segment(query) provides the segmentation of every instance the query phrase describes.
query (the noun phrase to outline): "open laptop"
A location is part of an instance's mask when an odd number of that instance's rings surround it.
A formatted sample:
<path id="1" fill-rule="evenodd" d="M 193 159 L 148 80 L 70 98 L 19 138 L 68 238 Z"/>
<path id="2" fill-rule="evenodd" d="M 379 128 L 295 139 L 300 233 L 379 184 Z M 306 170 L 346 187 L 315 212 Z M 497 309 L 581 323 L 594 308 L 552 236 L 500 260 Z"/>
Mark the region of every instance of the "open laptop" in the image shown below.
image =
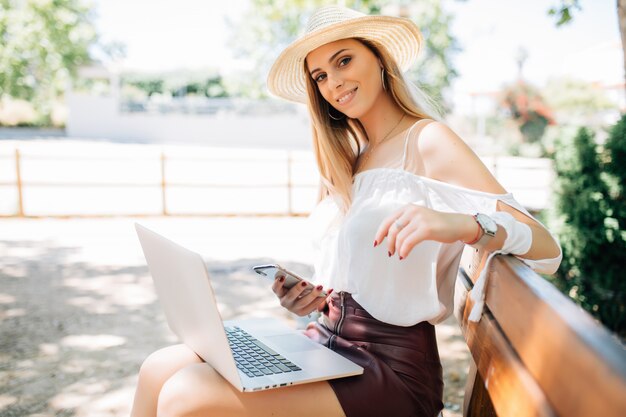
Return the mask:
<path id="1" fill-rule="evenodd" d="M 363 368 L 285 325 L 278 319 L 256 319 L 223 321 L 218 310 L 206 265 L 200 255 L 176 244 L 141 225 L 135 223 L 135 227 L 154 282 L 157 294 L 164 309 L 169 327 L 182 341 L 241 392 L 256 391 L 298 384 L 362 374 Z"/>

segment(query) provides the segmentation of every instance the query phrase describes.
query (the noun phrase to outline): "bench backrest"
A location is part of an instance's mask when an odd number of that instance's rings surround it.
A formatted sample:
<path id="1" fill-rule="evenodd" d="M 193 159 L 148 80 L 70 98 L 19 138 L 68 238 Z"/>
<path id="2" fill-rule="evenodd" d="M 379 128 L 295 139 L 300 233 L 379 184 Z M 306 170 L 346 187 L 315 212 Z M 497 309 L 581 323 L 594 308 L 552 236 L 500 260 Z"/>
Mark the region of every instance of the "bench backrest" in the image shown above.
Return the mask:
<path id="1" fill-rule="evenodd" d="M 467 295 L 483 266 L 486 256 L 469 247 L 464 252 L 456 288 L 455 313 L 471 353 L 473 361 L 468 378 L 464 406 L 464 416 L 562 416 L 572 417 L 609 416 L 626 417 L 626 351 L 618 339 L 594 320 L 591 316 L 562 294 L 551 284 L 513 256 L 496 256 L 491 263 L 486 291 L 485 308 L 480 323 L 468 322 L 468 316 L 473 303 Z"/>

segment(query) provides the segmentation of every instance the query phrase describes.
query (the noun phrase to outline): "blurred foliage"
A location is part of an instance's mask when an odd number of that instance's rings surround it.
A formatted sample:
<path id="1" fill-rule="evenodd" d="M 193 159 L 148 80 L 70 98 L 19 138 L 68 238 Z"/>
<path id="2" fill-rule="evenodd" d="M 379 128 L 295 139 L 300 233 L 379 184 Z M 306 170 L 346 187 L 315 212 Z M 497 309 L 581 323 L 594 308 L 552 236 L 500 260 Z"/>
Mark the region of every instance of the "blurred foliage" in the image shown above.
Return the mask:
<path id="1" fill-rule="evenodd" d="M 25 100 L 11 98 L 5 95 L 0 100 L 0 126 L 22 127 L 31 126 L 37 126 L 37 113 L 31 103 Z"/>
<path id="2" fill-rule="evenodd" d="M 548 14 L 552 16 L 556 16 L 558 19 L 555 25 L 560 26 L 569 23 L 572 19 L 572 13 L 573 9 L 577 9 L 579 11 L 582 9 L 579 3 L 579 0 L 560 0 L 560 6 L 552 7 L 548 10 Z"/>
<path id="3" fill-rule="evenodd" d="M 164 80 L 159 78 L 151 77 L 138 77 L 129 77 L 128 79 L 122 78 L 123 85 L 127 84 L 136 88 L 145 93 L 148 98 L 154 94 L 163 94 L 164 90 L 163 86 Z"/>
<path id="4" fill-rule="evenodd" d="M 604 155 L 603 164 L 606 173 L 606 177 L 609 188 L 609 194 L 610 214 L 616 219 L 618 228 L 621 232 L 622 241 L 626 241 L 626 114 L 621 119 L 609 132 L 609 136 L 604 146 L 605 151 Z"/>
<path id="5" fill-rule="evenodd" d="M 542 91 L 548 105 L 554 112 L 557 125 L 548 126 L 540 143 L 542 155 L 550 157 L 554 155 L 556 148 L 556 142 L 563 136 L 573 136 L 574 128 L 584 126 L 598 133 L 597 140 L 602 141 L 607 134 L 603 129 L 606 125 L 607 118 L 613 118 L 613 114 L 619 114 L 619 104 L 610 97 L 606 90 L 598 87 L 595 83 L 564 77 L 549 79 Z"/>
<path id="6" fill-rule="evenodd" d="M 606 91 L 600 88 L 596 84 L 581 80 L 566 77 L 550 78 L 542 91 L 548 105 L 554 112 L 558 123 L 570 125 L 580 124 L 583 119 L 587 124 L 592 121 L 607 111 L 618 111 L 618 104 L 610 99 Z M 602 123 L 599 119 L 594 125 Z"/>
<path id="7" fill-rule="evenodd" d="M 539 143 L 547 126 L 555 124 L 554 118 L 552 114 L 552 110 L 548 107 L 538 89 L 520 78 L 517 82 L 503 88 L 500 101 L 502 105 L 507 111 L 512 119 L 516 122 L 524 140 L 527 143 Z"/>
<path id="8" fill-rule="evenodd" d="M 0 0 L 0 96 L 6 96 L 31 102 L 41 118 L 36 124 L 48 124 L 54 99 L 61 95 L 68 80 L 75 75 L 78 67 L 90 61 L 88 50 L 98 39 L 93 27 L 91 7 L 78 0 Z"/>
<path id="9" fill-rule="evenodd" d="M 626 177 L 626 115 L 610 130 L 608 139 L 603 150 L 599 151 L 594 139 L 594 133 L 586 127 L 580 127 L 574 135 L 565 135 L 558 141 L 555 156 L 555 164 L 558 177 L 555 208 L 551 216 L 552 228 L 558 236 L 563 250 L 563 261 L 556 275 L 550 279 L 555 285 L 598 319 L 607 327 L 621 336 L 626 336 L 626 281 L 623 276 L 626 265 L 626 203 L 625 197 Z"/>
<path id="10" fill-rule="evenodd" d="M 83 77 L 78 77 L 72 81 L 72 91 L 76 93 L 80 93 L 103 96 L 109 94 L 111 90 L 111 80 L 108 78 L 103 78 Z"/>
<path id="11" fill-rule="evenodd" d="M 134 73 L 129 73 L 122 75 L 121 79 L 123 92 L 128 85 L 145 94 L 145 97 L 150 97 L 156 94 L 173 97 L 194 96 L 200 96 L 212 98 L 223 97 L 227 97 L 230 95 L 225 86 L 221 75 L 212 70 L 198 70 L 196 71 L 178 71 L 154 74 Z"/>
<path id="12" fill-rule="evenodd" d="M 251 6 L 242 22 L 232 23 L 233 35 L 230 42 L 237 55 L 253 61 L 255 70 L 250 74 L 251 78 L 246 95 L 267 96 L 265 89 L 265 79 L 274 60 L 281 51 L 302 33 L 308 17 L 316 9 L 322 6 L 337 3 L 329 0 L 251 0 Z M 450 33 L 450 27 L 452 16 L 444 11 L 440 0 L 425 0 L 418 2 L 403 0 L 345 0 L 345 6 L 369 14 L 386 14 L 407 17 L 413 20 L 421 30 L 425 40 L 425 47 L 420 54 L 418 60 L 409 73 L 409 78 L 438 101 L 442 101 L 442 92 L 458 74 L 451 62 L 451 54 L 460 50 L 456 40 Z M 441 103 L 445 111 L 450 111 L 450 104 Z"/>

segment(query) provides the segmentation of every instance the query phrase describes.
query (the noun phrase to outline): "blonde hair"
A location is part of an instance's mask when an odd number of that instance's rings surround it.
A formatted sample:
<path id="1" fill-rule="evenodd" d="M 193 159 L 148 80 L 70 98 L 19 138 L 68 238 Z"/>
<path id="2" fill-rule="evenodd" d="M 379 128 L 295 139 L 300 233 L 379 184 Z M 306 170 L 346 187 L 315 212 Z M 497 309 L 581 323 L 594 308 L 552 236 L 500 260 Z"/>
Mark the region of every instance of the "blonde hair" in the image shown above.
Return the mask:
<path id="1" fill-rule="evenodd" d="M 308 72 L 305 61 L 304 67 L 308 97 L 308 107 L 311 118 L 312 128 L 313 148 L 320 175 L 318 202 L 329 195 L 333 196 L 342 212 L 346 213 L 352 202 L 352 180 L 357 158 L 360 153 L 360 139 L 368 141 L 367 133 L 358 119 L 351 119 L 346 116 L 339 120 L 332 119 L 329 114 L 330 106 L 321 94 L 315 82 Z M 396 104 L 407 114 L 415 117 L 440 119 L 439 106 L 419 88 L 406 79 L 395 62 L 382 45 L 372 41 L 354 37 L 378 57 L 385 71 L 385 83 L 388 92 Z"/>

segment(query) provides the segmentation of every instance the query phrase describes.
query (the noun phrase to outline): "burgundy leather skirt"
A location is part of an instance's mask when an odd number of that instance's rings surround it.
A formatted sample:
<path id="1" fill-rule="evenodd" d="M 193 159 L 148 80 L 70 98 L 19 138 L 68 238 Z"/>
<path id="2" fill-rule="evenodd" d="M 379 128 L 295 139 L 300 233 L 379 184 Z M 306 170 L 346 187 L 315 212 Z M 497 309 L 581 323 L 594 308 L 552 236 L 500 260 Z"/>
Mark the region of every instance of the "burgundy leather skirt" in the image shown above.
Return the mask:
<path id="1" fill-rule="evenodd" d="M 401 417 L 406 416 L 435 417 L 443 408 L 443 375 L 436 340 L 434 326 L 425 321 L 409 327 L 395 326 L 376 320 L 355 301 L 348 292 L 332 293 L 320 321 L 308 324 L 305 334 L 312 339 L 326 346 L 363 367 L 364 373 L 358 376 L 328 380 L 335 393 L 347 417 L 388 416 Z"/>

